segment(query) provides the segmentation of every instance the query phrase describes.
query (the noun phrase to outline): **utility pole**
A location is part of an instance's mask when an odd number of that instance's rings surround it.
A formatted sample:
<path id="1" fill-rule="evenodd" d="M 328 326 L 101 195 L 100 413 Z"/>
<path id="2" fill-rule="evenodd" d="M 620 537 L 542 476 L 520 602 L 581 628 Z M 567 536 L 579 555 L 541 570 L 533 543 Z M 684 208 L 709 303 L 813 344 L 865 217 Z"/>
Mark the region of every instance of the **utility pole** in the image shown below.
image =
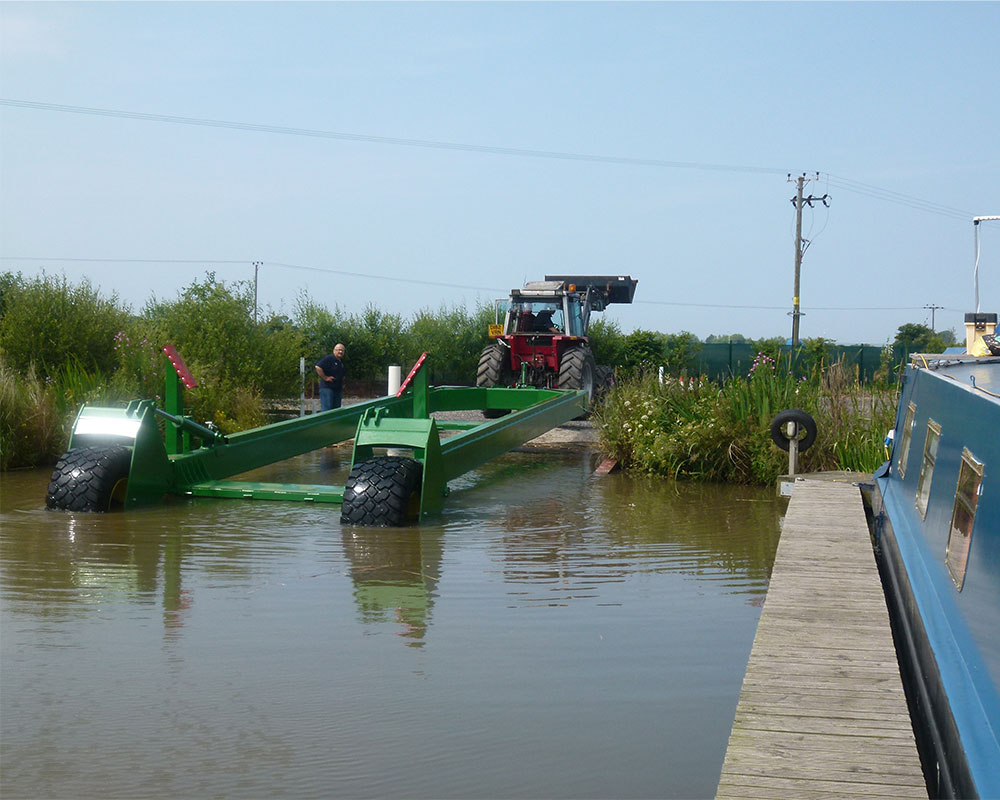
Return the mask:
<path id="1" fill-rule="evenodd" d="M 943 309 L 944 307 L 937 305 L 932 304 L 928 304 L 923 307 L 926 309 L 930 309 L 932 313 L 932 322 L 931 327 L 932 333 L 936 332 L 935 323 L 935 310 L 939 309 Z"/>
<path id="2" fill-rule="evenodd" d="M 799 318 L 803 315 L 800 311 L 800 275 L 802 258 L 809 245 L 809 241 L 805 240 L 805 247 L 803 247 L 802 231 L 802 210 L 803 204 L 813 207 L 813 201 L 822 202 L 824 206 L 829 207 L 829 195 L 825 194 L 821 197 L 816 197 L 811 194 L 807 197 L 803 197 L 804 184 L 808 181 L 818 180 L 819 172 L 815 178 L 807 178 L 804 173 L 796 178 L 797 190 L 797 196 L 790 201 L 796 206 L 796 225 L 795 248 L 793 302 L 792 319 L 792 347 L 799 347 Z M 789 172 L 788 183 L 792 180 Z"/>
<path id="3" fill-rule="evenodd" d="M 801 174 L 797 179 L 797 195 L 794 201 L 796 209 L 796 225 L 793 298 L 792 325 L 792 348 L 799 346 L 800 288 L 800 273 L 802 256 L 801 241 L 803 192 L 805 176 Z"/>

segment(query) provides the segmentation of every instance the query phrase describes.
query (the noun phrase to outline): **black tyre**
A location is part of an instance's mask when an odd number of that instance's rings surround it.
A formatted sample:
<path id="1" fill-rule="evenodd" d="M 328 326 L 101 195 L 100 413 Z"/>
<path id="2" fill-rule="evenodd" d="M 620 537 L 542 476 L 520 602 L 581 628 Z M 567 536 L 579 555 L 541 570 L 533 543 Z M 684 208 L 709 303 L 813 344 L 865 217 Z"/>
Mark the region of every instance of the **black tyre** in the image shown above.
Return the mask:
<path id="1" fill-rule="evenodd" d="M 592 353 L 588 347 L 576 347 L 565 352 L 560 362 L 557 388 L 584 390 L 587 394 L 587 401 L 588 407 L 593 402 L 595 387 L 595 375 L 596 367 Z"/>
<path id="2" fill-rule="evenodd" d="M 613 386 L 614 382 L 614 372 L 612 366 L 602 365 L 597 365 L 594 372 L 595 392 L 595 398 L 599 400 L 603 399 Z"/>
<path id="3" fill-rule="evenodd" d="M 119 445 L 104 447 L 92 447 L 74 448 L 64 454 L 57 463 L 48 486 L 46 498 L 46 508 L 60 510 L 105 512 L 124 505 L 132 452 L 130 448 Z"/>
<path id="4" fill-rule="evenodd" d="M 476 386 L 489 388 L 494 387 L 511 386 L 513 382 L 513 375 L 510 366 L 510 358 L 506 349 L 500 343 L 493 343 L 483 350 L 477 369 Z M 510 412 L 505 409 L 487 409 L 483 412 L 486 419 L 495 419 Z"/>
<path id="5" fill-rule="evenodd" d="M 770 425 L 770 435 L 775 444 L 785 451 L 789 450 L 790 442 L 786 427 L 788 422 L 795 422 L 798 430 L 798 451 L 802 452 L 808 449 L 815 442 L 817 435 L 817 425 L 813 417 L 806 412 L 799 409 L 787 409 L 775 416 Z"/>
<path id="6" fill-rule="evenodd" d="M 418 516 L 422 475 L 422 464 L 414 459 L 391 456 L 376 456 L 353 467 L 347 481 L 344 492 L 341 517 L 341 524 L 375 526 L 380 527 L 403 526 L 410 518 Z"/>

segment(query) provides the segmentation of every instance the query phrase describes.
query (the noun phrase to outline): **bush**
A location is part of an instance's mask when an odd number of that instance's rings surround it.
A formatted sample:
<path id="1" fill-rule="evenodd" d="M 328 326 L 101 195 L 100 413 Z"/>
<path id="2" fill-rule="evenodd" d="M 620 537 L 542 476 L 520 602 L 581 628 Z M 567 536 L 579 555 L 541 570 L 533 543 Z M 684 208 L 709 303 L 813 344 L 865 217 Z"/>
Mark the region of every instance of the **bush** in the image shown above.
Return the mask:
<path id="1" fill-rule="evenodd" d="M 269 396 L 285 396 L 298 392 L 299 358 L 306 354 L 306 338 L 288 319 L 269 315 L 260 325 L 254 322 L 253 286 L 248 280 L 228 284 L 215 280 L 215 274 L 210 272 L 204 281 L 196 281 L 182 291 L 177 300 L 170 302 L 150 301 L 145 308 L 143 317 L 153 338 L 161 346 L 168 343 L 175 345 L 187 364 L 213 365 L 212 379 L 226 386 L 247 388 L 253 393 L 263 393 Z M 192 370 L 197 380 L 202 378 Z"/>
<path id="2" fill-rule="evenodd" d="M 3 288 L 0 328 L 0 349 L 4 352 L 8 368 L 24 373 L 34 364 L 38 373 L 45 375 L 64 364 L 75 361 L 87 370 L 108 374 L 116 368 L 116 356 L 113 349 L 114 336 L 125 327 L 130 312 L 119 303 L 116 295 L 103 299 L 87 280 L 73 286 L 64 278 L 45 275 L 30 280 L 6 272 L 0 281 Z"/>
<path id="3" fill-rule="evenodd" d="M 470 385 L 474 383 L 480 355 L 489 342 L 488 326 L 495 319 L 492 305 L 480 305 L 471 313 L 462 308 L 442 306 L 436 313 L 426 308 L 417 313 L 409 325 L 406 334 L 407 345 L 402 363 L 404 371 L 415 362 L 424 351 L 431 354 L 429 378 L 433 384 L 447 384 Z"/>

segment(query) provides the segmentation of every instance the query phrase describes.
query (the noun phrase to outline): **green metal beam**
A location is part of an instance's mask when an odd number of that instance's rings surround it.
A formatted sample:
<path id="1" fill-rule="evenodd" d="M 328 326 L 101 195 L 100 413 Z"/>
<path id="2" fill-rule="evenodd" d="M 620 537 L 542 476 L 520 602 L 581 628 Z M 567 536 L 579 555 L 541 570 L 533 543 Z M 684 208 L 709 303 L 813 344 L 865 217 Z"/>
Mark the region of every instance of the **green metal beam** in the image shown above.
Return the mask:
<path id="1" fill-rule="evenodd" d="M 401 398 L 381 398 L 352 406 L 280 422 L 228 436 L 226 443 L 175 456 L 171 459 L 177 488 L 182 491 L 197 483 L 220 480 L 340 442 L 354 437 L 360 420 L 369 409 L 385 408 L 389 414 L 408 415 L 412 406 L 412 400 L 408 395 Z"/>
<path id="2" fill-rule="evenodd" d="M 185 493 L 193 496 L 242 499 L 307 501 L 340 504 L 343 500 L 343 486 L 291 484 L 241 481 L 212 481 L 192 485 Z"/>

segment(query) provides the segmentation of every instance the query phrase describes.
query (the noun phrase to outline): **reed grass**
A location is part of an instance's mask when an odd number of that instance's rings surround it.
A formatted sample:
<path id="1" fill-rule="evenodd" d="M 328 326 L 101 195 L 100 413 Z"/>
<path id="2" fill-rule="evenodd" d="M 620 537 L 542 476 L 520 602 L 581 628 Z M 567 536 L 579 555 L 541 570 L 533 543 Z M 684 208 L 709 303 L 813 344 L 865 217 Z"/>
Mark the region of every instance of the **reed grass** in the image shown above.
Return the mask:
<path id="1" fill-rule="evenodd" d="M 817 366 L 809 375 L 796 376 L 790 364 L 761 354 L 748 375 L 733 378 L 721 385 L 702 378 L 664 380 L 648 375 L 618 383 L 595 415 L 602 450 L 635 471 L 675 478 L 768 485 L 787 470 L 787 454 L 772 443 L 769 432 L 771 419 L 783 409 L 800 408 L 815 417 L 819 433 L 814 446 L 800 455 L 799 471 L 846 470 L 871 473 L 884 459 L 884 436 L 895 420 L 895 389 L 859 383 L 855 370 L 840 362 L 828 367 Z"/>

